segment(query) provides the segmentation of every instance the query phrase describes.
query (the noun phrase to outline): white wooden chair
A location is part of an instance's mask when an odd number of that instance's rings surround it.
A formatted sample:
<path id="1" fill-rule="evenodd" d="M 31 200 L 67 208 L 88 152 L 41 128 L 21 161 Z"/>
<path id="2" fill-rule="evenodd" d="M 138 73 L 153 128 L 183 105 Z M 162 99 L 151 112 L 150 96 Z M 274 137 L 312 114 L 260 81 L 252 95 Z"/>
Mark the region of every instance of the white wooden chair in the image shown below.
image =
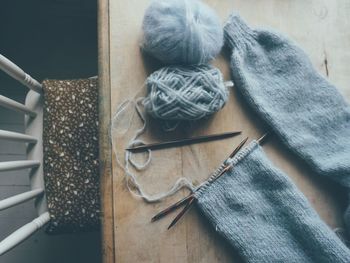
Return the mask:
<path id="1" fill-rule="evenodd" d="M 43 103 L 42 88 L 41 84 L 4 56 L 0 55 L 0 69 L 30 89 L 26 97 L 26 100 L 24 105 L 13 100 L 0 95 L 0 106 L 25 114 L 25 134 L 0 130 L 0 139 L 22 142 L 27 145 L 27 160 L 0 162 L 0 172 L 13 170 L 30 169 L 30 178 L 31 190 L 5 199 L 0 201 L 0 211 L 35 198 L 35 206 L 39 216 L 17 230 L 0 242 L 0 255 L 5 253 L 26 239 L 50 221 L 50 216 L 48 211 L 46 202 L 42 163 L 43 157 L 42 132 L 43 122 Z"/>

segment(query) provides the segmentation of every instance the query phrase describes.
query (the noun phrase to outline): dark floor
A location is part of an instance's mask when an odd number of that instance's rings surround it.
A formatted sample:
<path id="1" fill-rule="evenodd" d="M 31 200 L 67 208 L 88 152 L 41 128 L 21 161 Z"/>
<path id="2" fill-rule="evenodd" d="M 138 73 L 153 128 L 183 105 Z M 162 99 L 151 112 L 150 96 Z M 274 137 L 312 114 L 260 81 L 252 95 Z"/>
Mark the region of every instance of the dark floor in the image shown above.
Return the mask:
<path id="1" fill-rule="evenodd" d="M 97 35 L 96 0 L 6 0 L 1 2 L 0 15 L 0 53 L 12 60 L 39 81 L 46 78 L 79 78 L 97 75 Z M 0 263 L 74 263 L 100 263 L 100 233 L 89 233 L 77 235 L 47 236 L 43 231 L 39 232 L 7 254 L 0 258 Z M 10 209 L 0 212 L 0 240 L 14 230 L 36 217 L 36 213 L 33 203 L 29 202 Z M 29 180 L 27 171 L 0 173 L 0 199 L 25 191 L 29 189 Z M 27 89 L 0 71 L 0 94 L 7 96 L 18 101 L 24 101 Z M 0 107 L 0 128 L 15 131 L 23 131 L 23 116 Z M 24 145 L 0 141 L 0 161 L 24 159 L 26 155 Z"/>

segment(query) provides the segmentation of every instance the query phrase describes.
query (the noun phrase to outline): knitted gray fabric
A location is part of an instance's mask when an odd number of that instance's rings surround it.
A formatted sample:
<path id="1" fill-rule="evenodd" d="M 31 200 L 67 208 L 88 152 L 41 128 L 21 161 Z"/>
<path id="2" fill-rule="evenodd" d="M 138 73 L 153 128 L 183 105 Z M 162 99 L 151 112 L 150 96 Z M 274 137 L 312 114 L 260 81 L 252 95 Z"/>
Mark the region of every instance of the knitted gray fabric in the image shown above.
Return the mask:
<path id="1" fill-rule="evenodd" d="M 208 183 L 197 192 L 198 206 L 219 234 L 227 240 L 246 262 L 315 262 L 319 263 L 350 262 L 350 251 L 319 217 L 311 207 L 306 199 L 293 184 L 286 175 L 272 165 L 259 145 L 255 141 L 236 155 L 234 159 L 229 160 L 235 167 L 212 183 Z"/>
<path id="2" fill-rule="evenodd" d="M 240 17 L 234 14 L 229 19 L 224 29 L 226 45 L 232 50 L 231 63 L 232 76 L 234 83 L 248 103 L 290 149 L 309 164 L 316 173 L 328 177 L 346 187 L 350 188 L 350 107 L 334 86 L 317 73 L 306 55 L 300 48 L 285 37 L 279 34 L 265 30 L 254 30 L 248 27 Z M 350 229 L 350 216 L 346 215 L 345 221 Z"/>

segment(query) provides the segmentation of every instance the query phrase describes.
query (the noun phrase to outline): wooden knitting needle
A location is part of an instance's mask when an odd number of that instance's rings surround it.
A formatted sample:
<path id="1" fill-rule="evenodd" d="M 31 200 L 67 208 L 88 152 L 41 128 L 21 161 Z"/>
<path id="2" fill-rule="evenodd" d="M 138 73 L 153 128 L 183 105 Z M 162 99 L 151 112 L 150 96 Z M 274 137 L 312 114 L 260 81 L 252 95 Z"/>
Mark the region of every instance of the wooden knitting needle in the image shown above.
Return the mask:
<path id="1" fill-rule="evenodd" d="M 153 150 L 166 148 L 175 147 L 192 144 L 204 142 L 215 140 L 223 139 L 227 138 L 241 134 L 241 131 L 232 131 L 234 132 L 229 132 L 217 134 L 207 135 L 194 137 L 192 138 L 181 139 L 164 142 L 147 144 L 145 145 L 138 146 L 126 148 L 126 150 L 134 152 L 136 151 Z"/>
<path id="2" fill-rule="evenodd" d="M 243 146 L 248 139 L 248 137 L 241 142 L 230 156 L 231 159 Z M 220 177 L 224 174 L 231 168 L 233 167 L 232 165 L 228 165 L 221 171 L 219 175 L 214 178 L 213 181 L 217 180 Z M 263 135 L 257 140 L 257 143 L 261 145 L 265 142 L 266 139 L 269 134 L 268 132 Z"/>
<path id="3" fill-rule="evenodd" d="M 190 198 L 194 196 L 193 193 L 185 197 L 179 201 L 165 209 L 161 211 L 154 216 L 152 217 L 151 222 L 157 221 L 158 220 L 165 216 L 171 212 L 175 210 L 179 207 L 186 203 Z"/>
<path id="4" fill-rule="evenodd" d="M 241 149 L 244 145 L 248 139 L 250 137 L 246 137 L 245 139 L 240 142 L 240 143 L 234 150 L 230 155 L 229 158 L 233 158 Z"/>
<path id="5" fill-rule="evenodd" d="M 197 199 L 194 197 L 195 196 L 191 197 L 184 208 L 174 219 L 168 227 L 167 229 L 169 230 L 172 226 L 173 227 L 182 217 L 191 207 L 194 203 L 194 201 Z"/>
<path id="6" fill-rule="evenodd" d="M 265 134 L 260 137 L 257 141 L 259 145 L 262 145 L 265 141 L 269 134 L 269 132 L 266 132 Z"/>
<path id="7" fill-rule="evenodd" d="M 248 137 L 246 137 L 235 149 L 231 154 L 229 157 L 229 158 L 233 158 L 241 149 L 244 145 L 248 139 Z M 231 165 L 227 165 L 213 180 L 214 181 L 216 180 L 224 174 L 232 167 Z"/>

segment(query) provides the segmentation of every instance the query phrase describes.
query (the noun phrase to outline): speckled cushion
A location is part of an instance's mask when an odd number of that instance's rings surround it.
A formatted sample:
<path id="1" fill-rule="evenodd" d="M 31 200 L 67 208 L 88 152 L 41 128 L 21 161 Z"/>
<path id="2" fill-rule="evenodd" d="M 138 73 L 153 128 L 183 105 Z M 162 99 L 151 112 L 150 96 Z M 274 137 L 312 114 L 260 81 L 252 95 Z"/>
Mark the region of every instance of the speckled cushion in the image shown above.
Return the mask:
<path id="1" fill-rule="evenodd" d="M 44 175 L 48 207 L 51 218 L 47 231 L 51 234 L 86 231 L 98 229 L 100 224 L 100 192 L 98 150 L 98 92 L 96 79 L 78 79 L 76 80 L 47 80 L 43 81 L 44 95 L 44 125 L 43 134 L 44 156 Z"/>

